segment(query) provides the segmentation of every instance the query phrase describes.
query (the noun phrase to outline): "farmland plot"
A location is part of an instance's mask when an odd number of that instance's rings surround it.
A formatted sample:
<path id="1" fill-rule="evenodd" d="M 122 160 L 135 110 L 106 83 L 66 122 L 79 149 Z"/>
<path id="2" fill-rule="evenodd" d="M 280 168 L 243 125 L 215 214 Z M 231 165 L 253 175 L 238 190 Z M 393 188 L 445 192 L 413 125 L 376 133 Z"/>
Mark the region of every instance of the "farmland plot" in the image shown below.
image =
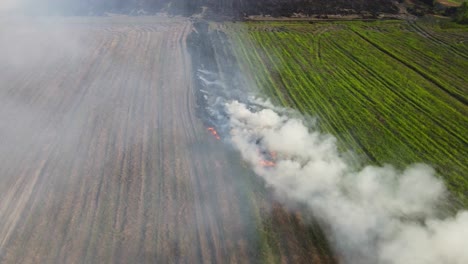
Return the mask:
<path id="1" fill-rule="evenodd" d="M 401 168 L 415 162 L 422 162 L 432 165 L 445 180 L 459 206 L 468 206 L 467 153 L 468 110 L 467 106 L 468 82 L 468 41 L 467 28 L 454 25 L 446 21 L 416 21 L 332 22 L 247 22 L 242 25 L 226 23 L 216 28 L 228 34 L 245 73 L 265 94 L 283 105 L 295 108 L 305 114 L 318 117 L 321 129 L 339 137 L 342 151 L 352 150 L 357 160 L 377 164 L 391 163 Z"/>
<path id="2" fill-rule="evenodd" d="M 326 248 L 315 244 L 313 237 L 323 237 L 318 230 L 304 226 L 301 216 L 284 210 L 280 204 L 272 203 L 270 195 L 241 163 L 239 157 L 210 134 L 196 116 L 191 64 L 185 40 L 192 28 L 188 19 L 163 17 L 58 18 L 30 21 L 3 19 L 0 31 L 0 211 L 0 263 L 209 263 L 218 262 L 247 263 L 270 262 L 334 263 Z"/>

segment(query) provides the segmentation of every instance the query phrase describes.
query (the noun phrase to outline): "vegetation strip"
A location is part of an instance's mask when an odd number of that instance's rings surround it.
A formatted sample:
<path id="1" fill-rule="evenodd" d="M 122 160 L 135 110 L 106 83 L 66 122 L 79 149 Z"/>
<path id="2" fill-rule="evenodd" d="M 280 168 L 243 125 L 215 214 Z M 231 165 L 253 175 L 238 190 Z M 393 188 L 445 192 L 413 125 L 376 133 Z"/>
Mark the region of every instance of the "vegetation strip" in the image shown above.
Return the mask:
<path id="1" fill-rule="evenodd" d="M 222 29 L 230 36 L 237 57 L 244 68 L 244 73 L 271 97 L 279 103 L 296 108 L 306 114 L 319 117 L 319 122 L 323 130 L 339 137 L 342 150 L 350 149 L 358 155 L 378 164 L 391 163 L 401 168 L 415 162 L 423 162 L 432 165 L 445 180 L 459 206 L 468 206 L 468 181 L 466 173 L 468 164 L 468 97 L 468 60 L 468 28 L 453 23 L 446 20 L 433 18 L 409 22 L 402 21 L 298 22 L 271 21 L 266 22 L 224 23 Z"/>

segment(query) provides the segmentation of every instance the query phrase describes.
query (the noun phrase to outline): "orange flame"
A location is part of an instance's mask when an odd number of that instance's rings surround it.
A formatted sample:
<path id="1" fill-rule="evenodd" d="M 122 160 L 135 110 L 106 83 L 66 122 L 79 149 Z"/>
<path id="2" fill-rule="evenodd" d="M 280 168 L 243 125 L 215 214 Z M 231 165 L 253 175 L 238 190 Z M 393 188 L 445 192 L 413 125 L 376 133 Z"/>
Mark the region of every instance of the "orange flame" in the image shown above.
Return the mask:
<path id="1" fill-rule="evenodd" d="M 270 158 L 263 156 L 266 155 L 259 150 L 261 149 L 257 149 L 259 156 L 261 156 L 265 158 L 265 159 L 260 160 L 260 165 L 264 167 L 275 167 L 276 165 L 275 161 L 277 158 L 277 152 L 271 151 L 269 151 Z"/>
<path id="2" fill-rule="evenodd" d="M 218 140 L 219 140 L 221 139 L 217 131 L 212 127 L 208 127 L 208 132 L 209 130 L 211 134 Z"/>
<path id="3" fill-rule="evenodd" d="M 261 165 L 264 167 L 272 167 L 276 166 L 276 163 L 272 161 L 265 160 L 261 160 L 260 162 L 260 166 Z"/>

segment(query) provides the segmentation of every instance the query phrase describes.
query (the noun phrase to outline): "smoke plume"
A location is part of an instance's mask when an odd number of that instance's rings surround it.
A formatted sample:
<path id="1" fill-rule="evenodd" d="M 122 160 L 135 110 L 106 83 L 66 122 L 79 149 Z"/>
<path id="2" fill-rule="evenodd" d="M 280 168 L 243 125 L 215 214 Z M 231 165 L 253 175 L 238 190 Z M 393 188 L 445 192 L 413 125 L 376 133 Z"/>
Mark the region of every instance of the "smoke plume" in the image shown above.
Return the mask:
<path id="1" fill-rule="evenodd" d="M 442 181 L 437 178 L 433 169 L 425 164 L 414 164 L 401 171 L 389 165 L 381 167 L 369 166 L 355 170 L 338 151 L 335 137 L 315 131 L 310 131 L 300 119 L 290 118 L 284 114 L 280 114 L 267 103 L 260 109 L 255 109 L 248 105 L 234 101 L 226 104 L 226 111 L 230 118 L 231 136 L 232 143 L 240 152 L 243 158 L 250 163 L 257 174 L 280 195 L 307 204 L 323 224 L 338 255 L 346 263 L 376 263 L 393 264 L 410 263 L 414 264 L 449 263 L 459 264 L 468 263 L 468 252 L 464 241 L 468 236 L 468 211 L 462 211 L 450 218 L 441 219 L 436 208 L 445 197 L 446 190 Z M 265 166 L 265 159 L 273 159 L 269 153 L 274 153 L 274 166 Z"/>
<path id="2" fill-rule="evenodd" d="M 0 2 L 0 12 L 5 11 L 10 11 L 15 9 L 18 5 L 18 1 L 14 0 L 2 0 L 2 2 Z"/>

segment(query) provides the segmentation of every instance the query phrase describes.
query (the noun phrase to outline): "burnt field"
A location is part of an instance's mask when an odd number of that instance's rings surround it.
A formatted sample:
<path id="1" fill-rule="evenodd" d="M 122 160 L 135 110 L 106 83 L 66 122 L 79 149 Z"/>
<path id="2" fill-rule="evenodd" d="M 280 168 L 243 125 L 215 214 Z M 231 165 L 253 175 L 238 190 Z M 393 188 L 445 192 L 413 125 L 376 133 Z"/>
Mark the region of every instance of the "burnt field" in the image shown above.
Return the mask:
<path id="1" fill-rule="evenodd" d="M 190 21 L 183 18 L 151 17 L 142 18 L 116 17 L 112 18 L 54 18 L 32 21 L 2 19 L 0 64 L 0 263 L 147 263 L 280 262 L 327 263 L 334 262 L 322 233 L 312 226 L 303 224 L 301 215 L 287 212 L 271 198 L 269 193 L 240 160 L 239 156 L 211 134 L 197 112 L 193 65 L 188 52 L 186 39 L 192 29 Z"/>

